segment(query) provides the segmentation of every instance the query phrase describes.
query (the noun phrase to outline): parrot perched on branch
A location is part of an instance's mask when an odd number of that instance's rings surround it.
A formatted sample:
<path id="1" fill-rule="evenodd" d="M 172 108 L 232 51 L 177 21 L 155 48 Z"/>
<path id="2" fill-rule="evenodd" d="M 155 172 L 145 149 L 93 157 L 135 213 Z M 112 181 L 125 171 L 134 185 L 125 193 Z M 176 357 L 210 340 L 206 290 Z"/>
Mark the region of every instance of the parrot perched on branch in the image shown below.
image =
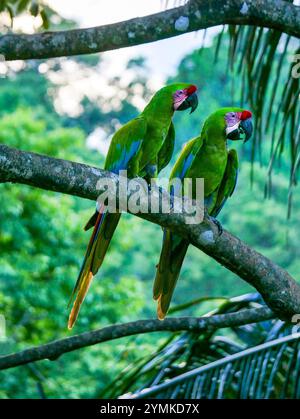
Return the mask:
<path id="1" fill-rule="evenodd" d="M 237 108 L 222 108 L 208 117 L 204 124 L 200 135 L 186 143 L 171 172 L 170 179 L 180 178 L 181 182 L 185 178 L 195 179 L 204 178 L 204 203 L 208 214 L 218 225 L 217 217 L 226 201 L 233 193 L 236 185 L 238 169 L 238 160 L 236 150 L 227 150 L 227 140 L 249 140 L 253 132 L 252 115 L 250 111 Z M 167 230 L 164 230 L 163 243 L 153 288 L 153 298 L 158 301 L 157 313 L 160 320 L 166 316 L 185 255 L 189 245 L 189 241 Z M 170 185 L 171 194 L 181 196 L 175 192 Z M 192 199 L 196 199 L 195 191 L 193 191 Z"/>
<path id="2" fill-rule="evenodd" d="M 173 153 L 175 137 L 175 132 L 172 118 L 175 111 L 181 111 L 191 108 L 191 113 L 197 108 L 198 102 L 196 86 L 185 83 L 176 83 L 164 87 L 157 92 L 140 115 L 123 126 L 113 135 L 106 159 L 104 169 L 116 173 L 126 169 L 128 178 L 143 177 L 150 185 L 150 179 L 155 177 L 169 162 Z M 72 328 L 76 320 L 80 308 L 93 278 L 102 264 L 112 237 L 120 219 L 121 213 L 110 213 L 99 208 L 85 226 L 85 230 L 94 227 L 77 281 L 72 294 L 71 300 L 76 296 L 68 321 L 68 329 Z"/>

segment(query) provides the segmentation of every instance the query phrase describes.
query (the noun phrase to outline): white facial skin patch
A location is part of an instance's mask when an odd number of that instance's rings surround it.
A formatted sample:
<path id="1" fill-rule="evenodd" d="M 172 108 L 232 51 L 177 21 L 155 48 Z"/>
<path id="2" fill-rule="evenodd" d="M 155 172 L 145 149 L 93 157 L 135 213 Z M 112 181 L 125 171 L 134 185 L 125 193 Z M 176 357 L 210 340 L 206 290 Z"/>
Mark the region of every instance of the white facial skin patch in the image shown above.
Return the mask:
<path id="1" fill-rule="evenodd" d="M 239 127 L 240 122 L 237 122 L 235 125 L 231 126 L 227 126 L 226 129 L 226 134 L 227 136 L 232 132 L 238 129 Z"/>

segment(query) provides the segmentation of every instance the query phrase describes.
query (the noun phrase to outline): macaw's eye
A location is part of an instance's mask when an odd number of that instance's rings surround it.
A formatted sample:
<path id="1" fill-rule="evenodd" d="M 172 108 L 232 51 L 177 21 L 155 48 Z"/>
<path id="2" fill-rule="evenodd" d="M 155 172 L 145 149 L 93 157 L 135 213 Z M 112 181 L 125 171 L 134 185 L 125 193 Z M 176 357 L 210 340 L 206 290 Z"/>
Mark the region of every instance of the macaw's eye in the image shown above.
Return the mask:
<path id="1" fill-rule="evenodd" d="M 179 90 L 178 93 L 181 94 L 183 93 L 183 90 Z"/>
<path id="2" fill-rule="evenodd" d="M 236 113 L 232 112 L 231 111 L 230 116 L 234 117 L 236 115 L 234 114 Z"/>

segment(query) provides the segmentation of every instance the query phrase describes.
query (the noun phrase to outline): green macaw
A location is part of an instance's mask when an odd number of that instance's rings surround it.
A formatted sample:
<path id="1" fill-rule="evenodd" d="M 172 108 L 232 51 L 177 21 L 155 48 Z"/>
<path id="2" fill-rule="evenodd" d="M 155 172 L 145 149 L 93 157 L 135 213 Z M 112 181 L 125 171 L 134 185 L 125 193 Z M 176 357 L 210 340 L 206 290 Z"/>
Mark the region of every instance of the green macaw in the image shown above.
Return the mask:
<path id="1" fill-rule="evenodd" d="M 234 191 L 237 179 L 238 167 L 238 159 L 236 151 L 227 149 L 227 140 L 241 140 L 248 141 L 253 132 L 252 115 L 250 111 L 239 108 L 222 108 L 208 117 L 204 124 L 200 135 L 186 143 L 171 172 L 170 179 L 178 178 L 182 180 L 186 178 L 194 179 L 199 178 L 204 178 L 204 202 L 208 215 L 218 224 L 216 218 L 226 201 Z M 184 258 L 190 242 L 165 229 L 164 234 L 162 248 L 153 288 L 153 298 L 158 301 L 157 313 L 159 319 L 164 319 L 168 310 Z M 176 191 L 170 183 L 170 195 L 180 196 L 183 191 Z M 194 187 L 191 198 L 196 199 Z"/>
<path id="2" fill-rule="evenodd" d="M 185 83 L 176 83 L 164 87 L 157 92 L 140 115 L 123 126 L 113 135 L 106 159 L 104 169 L 116 173 L 126 169 L 128 178 L 143 177 L 150 183 L 150 179 L 156 176 L 169 162 L 172 156 L 175 138 L 175 132 L 172 120 L 174 112 L 191 108 L 191 113 L 196 109 L 198 102 L 196 91 L 196 86 Z M 76 294 L 76 297 L 69 317 L 68 328 L 72 328 L 78 315 L 80 307 L 84 299 L 94 275 L 97 273 L 102 264 L 112 237 L 120 219 L 121 213 L 110 213 L 98 207 L 95 213 L 85 226 L 85 230 L 94 227 L 79 275 L 72 294 L 71 301 Z"/>

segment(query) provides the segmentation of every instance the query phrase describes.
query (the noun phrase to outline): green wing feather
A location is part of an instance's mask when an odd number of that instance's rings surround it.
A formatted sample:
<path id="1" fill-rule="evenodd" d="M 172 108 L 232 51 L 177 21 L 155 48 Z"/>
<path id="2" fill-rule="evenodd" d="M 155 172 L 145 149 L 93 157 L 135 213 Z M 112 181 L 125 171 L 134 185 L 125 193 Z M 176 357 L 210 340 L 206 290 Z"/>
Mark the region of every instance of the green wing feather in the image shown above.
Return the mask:
<path id="1" fill-rule="evenodd" d="M 200 150 L 203 145 L 203 138 L 199 136 L 187 142 L 184 146 L 171 172 L 170 179 L 178 178 L 183 179 L 184 177 L 188 177 L 188 173 L 194 161 L 196 156 Z"/>
<path id="2" fill-rule="evenodd" d="M 185 83 L 178 83 L 161 88 L 153 97 L 140 116 L 129 122 L 117 131 L 112 138 L 104 169 L 117 173 L 121 170 L 126 170 L 129 178 L 143 175 L 143 169 L 146 175 L 157 172 L 158 156 L 161 150 L 159 166 L 160 170 L 169 162 L 174 146 L 174 126 L 170 123 L 174 113 L 173 100 L 174 93 L 178 90 L 192 87 Z M 85 228 L 88 229 L 94 225 L 94 228 L 78 278 L 71 298 L 76 297 L 69 319 L 68 327 L 72 328 L 79 312 L 80 307 L 84 299 L 92 280 L 102 263 L 119 220 L 121 214 L 111 214 L 103 210 L 91 217 Z"/>
<path id="3" fill-rule="evenodd" d="M 216 217 L 219 213 L 228 198 L 233 193 L 236 182 L 238 170 L 238 162 L 237 153 L 233 150 L 227 151 L 224 124 L 224 116 L 228 110 L 222 109 L 208 118 L 204 124 L 200 137 L 191 140 L 186 144 L 181 153 L 173 168 L 170 179 L 178 178 L 182 179 L 187 178 L 195 179 L 200 177 L 205 179 L 205 204 L 210 215 Z M 157 312 L 160 319 L 164 318 L 167 312 L 179 275 L 184 258 L 189 245 L 188 241 L 180 237 L 169 231 L 164 231 L 164 237 L 160 259 L 157 268 L 153 291 L 153 296 L 158 302 Z M 171 194 L 179 195 L 175 185 L 169 185 Z"/>
<path id="4" fill-rule="evenodd" d="M 128 170 L 128 176 L 133 177 L 138 175 L 139 166 L 138 162 L 140 154 L 141 145 L 146 133 L 147 127 L 146 120 L 141 116 L 130 121 L 118 130 L 112 138 L 109 150 L 106 159 L 104 169 L 114 172 L 118 172 L 120 170 Z"/>
<path id="5" fill-rule="evenodd" d="M 173 154 L 175 141 L 175 131 L 174 124 L 171 122 L 167 136 L 158 154 L 157 162 L 158 161 L 157 167 L 157 171 L 158 173 L 169 164 Z"/>
<path id="6" fill-rule="evenodd" d="M 174 234 L 167 230 L 164 230 L 164 236 L 162 249 L 159 262 L 157 268 L 153 289 L 153 298 L 158 301 L 157 310 L 157 315 L 160 320 L 164 319 L 168 310 L 171 300 L 179 275 L 184 258 L 189 245 L 189 242 Z"/>
<path id="7" fill-rule="evenodd" d="M 228 151 L 228 158 L 226 167 L 223 178 L 217 193 L 217 197 L 215 205 L 213 209 L 210 214 L 214 217 L 217 217 L 227 200 L 233 193 L 235 189 L 237 181 L 238 173 L 238 166 L 239 168 L 238 158 L 236 150 L 232 149 Z"/>
<path id="8" fill-rule="evenodd" d="M 164 230 L 164 235 L 162 248 L 159 262 L 157 268 L 153 289 L 153 298 L 158 301 L 157 314 L 159 319 L 163 319 L 167 313 L 171 300 L 179 275 L 183 261 L 189 245 L 189 242 L 174 234 L 167 230 Z M 197 154 L 200 150 L 203 144 L 202 138 L 198 137 L 189 141 L 184 147 L 171 173 L 170 179 L 188 177 L 188 172 L 192 165 Z M 176 196 L 176 189 L 174 193 Z"/>
<path id="9" fill-rule="evenodd" d="M 101 266 L 116 228 L 120 219 L 121 213 L 114 214 L 106 212 L 96 212 L 90 219 L 84 229 L 94 226 L 92 234 L 85 256 L 78 278 L 71 297 L 71 301 L 76 294 L 76 296 L 69 318 L 68 327 L 72 328 L 77 318 L 82 303 L 85 297 L 94 276 L 98 271 Z M 128 176 L 132 177 L 138 174 L 138 157 L 142 142 L 146 132 L 146 123 L 144 119 L 140 117 L 131 121 L 125 125 L 113 136 L 105 163 L 105 169 L 118 173 L 119 170 L 128 170 Z"/>

